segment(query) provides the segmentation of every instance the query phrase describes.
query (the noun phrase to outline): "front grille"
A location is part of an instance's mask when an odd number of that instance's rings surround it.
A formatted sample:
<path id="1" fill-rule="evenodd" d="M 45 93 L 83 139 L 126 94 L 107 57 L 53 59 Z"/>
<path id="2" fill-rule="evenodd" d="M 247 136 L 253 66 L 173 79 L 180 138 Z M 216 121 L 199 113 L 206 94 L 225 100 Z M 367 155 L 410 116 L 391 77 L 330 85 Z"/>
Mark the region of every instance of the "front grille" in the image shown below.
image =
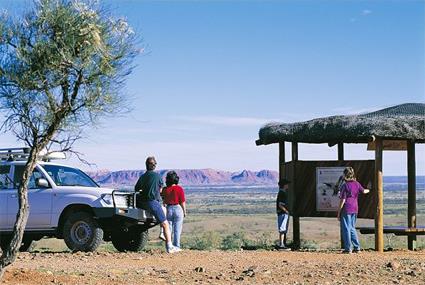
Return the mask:
<path id="1" fill-rule="evenodd" d="M 114 206 L 115 207 L 124 208 L 122 207 L 133 208 L 135 207 L 135 193 L 133 192 L 127 192 L 116 190 L 115 189 L 112 193 L 113 200 Z"/>
<path id="2" fill-rule="evenodd" d="M 127 195 L 126 199 L 127 203 L 127 207 L 134 207 L 135 203 L 135 196 L 134 194 L 130 194 L 128 195 Z"/>

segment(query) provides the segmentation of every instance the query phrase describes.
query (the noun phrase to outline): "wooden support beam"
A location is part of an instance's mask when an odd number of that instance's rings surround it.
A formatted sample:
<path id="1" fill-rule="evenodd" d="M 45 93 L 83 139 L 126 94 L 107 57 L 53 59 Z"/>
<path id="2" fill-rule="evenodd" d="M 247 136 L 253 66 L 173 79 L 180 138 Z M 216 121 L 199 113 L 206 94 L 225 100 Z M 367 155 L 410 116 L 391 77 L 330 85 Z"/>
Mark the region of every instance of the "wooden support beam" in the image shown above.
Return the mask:
<path id="1" fill-rule="evenodd" d="M 382 170 L 383 160 L 383 142 L 381 138 L 377 138 L 375 142 L 376 142 L 375 155 L 375 180 L 377 200 L 377 207 L 375 217 L 375 250 L 379 252 L 383 252 L 384 247 L 383 232 L 383 174 Z"/>
<path id="2" fill-rule="evenodd" d="M 344 144 L 342 143 L 338 143 L 338 160 L 340 161 L 344 160 Z"/>
<path id="3" fill-rule="evenodd" d="M 301 242 L 300 237 L 300 218 L 296 215 L 297 210 L 296 208 L 298 196 L 297 194 L 296 173 L 296 167 L 295 162 L 298 161 L 298 143 L 294 142 L 292 142 L 292 154 L 293 170 L 292 185 L 294 192 L 294 197 L 295 197 L 293 202 L 295 206 L 293 210 L 294 214 L 293 215 L 293 248 L 295 249 L 299 249 L 300 247 Z"/>
<path id="4" fill-rule="evenodd" d="M 285 154 L 285 142 L 280 142 L 279 145 L 279 179 L 283 179 L 284 177 L 284 172 Z"/>
<path id="5" fill-rule="evenodd" d="M 415 155 L 415 141 L 407 141 L 407 160 L 408 182 L 408 228 L 416 228 L 417 224 L 416 223 L 416 178 Z M 408 250 L 415 250 L 416 246 L 416 236 L 411 234 L 408 238 Z"/>
<path id="6" fill-rule="evenodd" d="M 294 161 L 298 161 L 298 143 L 294 142 L 292 142 L 292 160 Z"/>
<path id="7" fill-rule="evenodd" d="M 344 145 L 343 143 L 339 143 L 337 144 L 338 152 L 338 161 L 343 161 L 344 159 Z M 341 224 L 340 225 L 340 248 L 343 249 L 344 249 L 343 237 Z M 341 223 L 341 221 L 339 222 Z"/>

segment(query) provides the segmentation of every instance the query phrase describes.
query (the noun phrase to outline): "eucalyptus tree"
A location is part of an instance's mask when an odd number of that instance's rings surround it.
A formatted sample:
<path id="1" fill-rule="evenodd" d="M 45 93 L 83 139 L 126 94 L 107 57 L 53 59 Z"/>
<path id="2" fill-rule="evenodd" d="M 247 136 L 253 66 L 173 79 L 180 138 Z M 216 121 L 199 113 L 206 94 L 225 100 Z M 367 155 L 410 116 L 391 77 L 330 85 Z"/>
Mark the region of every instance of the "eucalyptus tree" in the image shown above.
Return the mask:
<path id="1" fill-rule="evenodd" d="M 4 118 L 2 130 L 6 132 L 12 132 L 18 139 L 31 148 L 18 191 L 19 207 L 10 245 L 2 253 L 0 260 L 0 279 L 3 274 L 4 268 L 15 261 L 22 238 L 29 212 L 27 191 L 28 181 L 35 167 L 38 155 L 46 148 L 54 146 L 63 150 L 71 150 L 72 145 L 80 136 L 85 127 L 98 123 L 101 118 L 125 110 L 128 97 L 120 92 L 127 76 L 133 69 L 133 59 L 139 53 L 136 36 L 125 20 L 113 17 L 97 3 L 84 1 L 66 0 L 40 0 L 33 3 L 29 11 L 18 17 L 12 17 L 4 13 L 0 19 L 0 108 Z"/>

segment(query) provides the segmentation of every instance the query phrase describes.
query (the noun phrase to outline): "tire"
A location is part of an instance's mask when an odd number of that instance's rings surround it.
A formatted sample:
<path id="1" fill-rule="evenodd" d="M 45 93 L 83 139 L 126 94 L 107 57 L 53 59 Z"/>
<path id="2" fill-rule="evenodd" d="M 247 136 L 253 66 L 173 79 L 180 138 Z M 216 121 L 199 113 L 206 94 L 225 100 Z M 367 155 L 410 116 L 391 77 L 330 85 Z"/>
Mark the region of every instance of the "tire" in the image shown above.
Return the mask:
<path id="1" fill-rule="evenodd" d="M 91 252 L 96 250 L 103 240 L 103 231 L 97 222 L 90 213 L 82 212 L 77 212 L 70 215 L 66 220 L 64 224 L 63 233 L 64 240 L 69 249 L 73 251 L 78 251 Z"/>
<path id="2" fill-rule="evenodd" d="M 148 230 L 140 227 L 130 227 L 127 231 L 121 230 L 114 232 L 112 236 L 112 243 L 117 250 L 121 252 L 129 251 L 136 252 L 143 250 L 146 245 L 148 241 Z"/>

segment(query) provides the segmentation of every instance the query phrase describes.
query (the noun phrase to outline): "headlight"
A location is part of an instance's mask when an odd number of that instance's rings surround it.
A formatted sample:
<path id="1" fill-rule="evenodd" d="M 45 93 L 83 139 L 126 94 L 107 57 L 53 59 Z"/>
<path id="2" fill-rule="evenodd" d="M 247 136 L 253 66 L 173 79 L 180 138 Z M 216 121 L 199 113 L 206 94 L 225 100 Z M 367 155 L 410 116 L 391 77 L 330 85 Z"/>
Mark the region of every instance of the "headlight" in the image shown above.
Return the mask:
<path id="1" fill-rule="evenodd" d="M 123 195 L 115 194 L 113 196 L 110 194 L 103 194 L 101 197 L 104 202 L 108 205 L 113 205 L 114 202 L 113 202 L 115 199 L 115 206 L 121 208 L 127 208 L 128 206 L 127 199 L 127 195 Z"/>
<path id="2" fill-rule="evenodd" d="M 116 207 L 127 207 L 127 196 L 125 195 L 114 195 L 115 203 Z"/>

